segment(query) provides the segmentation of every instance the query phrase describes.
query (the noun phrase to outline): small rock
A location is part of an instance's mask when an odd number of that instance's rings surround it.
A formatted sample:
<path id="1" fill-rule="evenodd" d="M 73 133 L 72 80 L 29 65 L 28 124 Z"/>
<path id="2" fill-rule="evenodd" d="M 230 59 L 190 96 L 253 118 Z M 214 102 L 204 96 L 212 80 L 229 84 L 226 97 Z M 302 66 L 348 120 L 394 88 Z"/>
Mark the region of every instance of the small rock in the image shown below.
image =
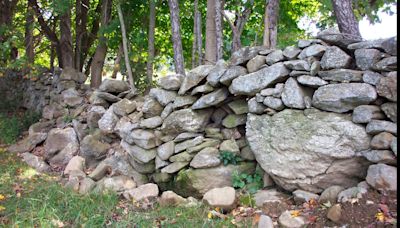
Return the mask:
<path id="1" fill-rule="evenodd" d="M 342 212 L 342 209 L 340 204 L 336 204 L 334 205 L 328 209 L 327 216 L 327 218 L 336 223 L 338 223 L 340 220 Z"/>
<path id="2" fill-rule="evenodd" d="M 178 153 L 187 149 L 191 147 L 193 147 L 200 144 L 204 141 L 204 137 L 200 135 L 193 139 L 184 141 L 185 142 L 177 143 L 175 146 L 175 153 Z"/>
<path id="3" fill-rule="evenodd" d="M 230 114 L 224 118 L 222 122 L 222 125 L 227 128 L 233 128 L 238 126 L 243 125 L 245 124 L 247 119 L 247 115 L 246 114 L 238 115 L 232 114 Z"/>
<path id="4" fill-rule="evenodd" d="M 314 193 L 309 192 L 302 190 L 297 190 L 292 193 L 294 197 L 294 201 L 298 204 L 304 203 L 305 202 L 309 202 L 311 199 L 318 200 L 319 197 L 320 196 Z"/>
<path id="5" fill-rule="evenodd" d="M 247 101 L 243 99 L 237 99 L 239 100 L 235 100 L 227 104 L 230 109 L 232 109 L 233 112 L 238 115 L 247 113 L 249 112 L 248 108 Z"/>
<path id="6" fill-rule="evenodd" d="M 127 82 L 120 80 L 110 79 L 107 79 L 103 80 L 99 88 L 99 90 L 103 92 L 114 93 L 120 93 L 129 90 L 129 86 Z"/>
<path id="7" fill-rule="evenodd" d="M 375 163 L 380 163 L 392 165 L 397 165 L 397 161 L 392 151 L 388 150 L 367 150 L 363 151 L 360 151 L 359 154 L 363 156 L 369 161 Z"/>
<path id="8" fill-rule="evenodd" d="M 129 100 L 125 98 L 114 104 L 113 105 L 113 109 L 114 113 L 120 116 L 124 116 L 128 115 L 134 111 L 135 111 L 136 107 L 136 103 Z"/>
<path id="9" fill-rule="evenodd" d="M 168 75 L 164 77 L 160 77 L 158 80 L 157 84 L 162 88 L 166 90 L 179 90 L 180 87 L 183 80 L 184 76 L 179 74 L 175 74 L 173 75 Z"/>
<path id="10" fill-rule="evenodd" d="M 397 125 L 394 123 L 389 121 L 379 120 L 372 120 L 367 124 L 366 129 L 367 133 L 374 135 L 379 133 L 382 132 L 388 132 L 397 135 Z"/>
<path id="11" fill-rule="evenodd" d="M 171 163 L 171 164 L 167 166 L 162 169 L 161 168 L 161 173 L 168 173 L 170 174 L 175 173 L 187 166 L 190 163 L 188 162 L 175 162 Z"/>
<path id="12" fill-rule="evenodd" d="M 269 96 L 268 96 L 264 98 L 263 104 L 266 106 L 278 111 L 283 110 L 285 107 L 281 99 Z"/>
<path id="13" fill-rule="evenodd" d="M 344 190 L 344 188 L 340 186 L 334 185 L 324 190 L 321 194 L 318 200 L 318 202 L 322 204 L 325 203 L 329 202 L 331 203 L 335 203 L 337 202 L 338 194 Z"/>
<path id="14" fill-rule="evenodd" d="M 386 132 L 381 132 L 373 137 L 371 141 L 370 145 L 372 149 L 376 149 L 380 150 L 380 149 L 384 150 L 385 149 L 389 149 L 392 141 L 395 137 L 391 134 Z"/>
<path id="15" fill-rule="evenodd" d="M 381 108 L 382 110 L 389 119 L 394 122 L 397 123 L 397 104 L 392 102 L 388 102 L 381 105 Z"/>
<path id="16" fill-rule="evenodd" d="M 219 158 L 219 150 L 215 148 L 211 147 L 209 147 L 202 149 L 200 152 L 195 155 L 190 163 L 190 166 L 194 168 L 206 168 L 213 167 L 217 166 L 221 164 L 221 160 Z"/>
<path id="17" fill-rule="evenodd" d="M 224 87 L 208 94 L 204 95 L 197 100 L 192 106 L 191 108 L 195 110 L 196 109 L 202 109 L 220 104 L 221 103 L 227 98 L 229 93 L 227 89 Z"/>
<path id="18" fill-rule="evenodd" d="M 145 118 L 150 118 L 156 116 L 160 116 L 163 111 L 163 106 L 161 106 L 161 104 L 153 98 L 149 96 L 145 96 L 143 105 L 141 110 L 143 113 Z"/>
<path id="19" fill-rule="evenodd" d="M 283 54 L 287 59 L 292 60 L 296 58 L 299 54 L 301 51 L 301 49 L 300 49 L 295 46 L 288 46 L 283 50 Z"/>
<path id="20" fill-rule="evenodd" d="M 220 207 L 220 208 L 225 210 L 229 210 L 234 208 L 236 204 L 236 193 L 234 188 L 230 187 L 224 187 L 222 188 L 214 188 L 206 192 L 203 197 L 203 201 L 210 206 L 214 208 L 216 207 Z"/>
<path id="21" fill-rule="evenodd" d="M 338 196 L 338 202 L 343 203 L 348 202 L 352 202 L 353 200 L 357 200 L 362 198 L 365 193 L 366 195 L 367 191 L 368 190 L 362 187 L 352 187 L 347 189 L 346 189 L 339 193 Z"/>
<path id="22" fill-rule="evenodd" d="M 222 142 L 219 148 L 220 151 L 228 151 L 235 154 L 239 154 L 240 153 L 240 149 L 237 144 L 235 140 L 226 140 Z"/>
<path id="23" fill-rule="evenodd" d="M 309 46 L 302 50 L 298 57 L 300 59 L 304 59 L 308 57 L 313 56 L 317 57 L 322 56 L 326 49 L 326 47 L 322 45 L 318 44 L 314 44 L 314 45 Z"/>
<path id="24" fill-rule="evenodd" d="M 290 60 L 292 61 L 287 61 L 282 63 L 289 69 L 293 70 L 306 71 L 310 71 L 310 66 L 307 61 L 303 60 Z"/>
<path id="25" fill-rule="evenodd" d="M 258 228 L 274 228 L 273 222 L 271 218 L 269 216 L 265 215 L 261 215 L 258 222 Z"/>
<path id="26" fill-rule="evenodd" d="M 376 119 L 384 119 L 384 114 L 383 114 L 378 106 L 370 105 L 361 105 L 357 107 L 353 110 L 352 119 L 352 121 L 355 123 L 369 123 L 371 120 Z"/>
<path id="27" fill-rule="evenodd" d="M 182 108 L 182 107 L 190 105 L 194 103 L 197 99 L 196 97 L 192 96 L 177 96 L 173 102 L 172 108 L 175 109 Z"/>
<path id="28" fill-rule="evenodd" d="M 373 85 L 377 85 L 382 77 L 384 77 L 380 74 L 372 71 L 365 71 L 362 78 L 363 82 Z"/>
<path id="29" fill-rule="evenodd" d="M 245 68 L 241 66 L 233 66 L 229 68 L 225 71 L 225 73 L 221 76 L 220 80 L 220 84 L 221 83 L 227 86 L 228 86 L 231 84 L 232 80 L 240 76 L 244 75 L 248 73 L 246 68 Z"/>
<path id="30" fill-rule="evenodd" d="M 304 226 L 305 224 L 305 219 L 301 216 L 294 217 L 292 216 L 290 211 L 285 211 L 280 215 L 278 219 L 278 225 L 279 223 L 280 227 L 287 228 L 299 228 Z"/>
<path id="31" fill-rule="evenodd" d="M 367 183 L 373 187 L 374 188 L 380 191 L 397 191 L 397 167 L 390 166 L 385 164 L 375 164 L 377 165 L 373 165 L 369 166 L 367 175 L 366 179 Z"/>
<path id="32" fill-rule="evenodd" d="M 257 102 L 255 98 L 251 98 L 248 102 L 248 109 L 250 113 L 258 114 L 262 114 L 267 107 L 261 103 Z"/>
<path id="33" fill-rule="evenodd" d="M 259 70 L 262 66 L 266 64 L 266 57 L 261 55 L 257 55 L 257 56 L 248 61 L 247 65 L 246 66 L 249 73 L 251 73 Z"/>
<path id="34" fill-rule="evenodd" d="M 187 202 L 187 200 L 172 191 L 164 191 L 161 195 L 158 201 L 161 207 L 162 206 L 174 206 L 181 205 Z"/>
<path id="35" fill-rule="evenodd" d="M 389 75 L 391 76 L 384 77 L 380 79 L 376 86 L 376 90 L 379 96 L 385 97 L 386 98 L 391 101 L 397 101 L 397 75 Z"/>
<path id="36" fill-rule="evenodd" d="M 283 51 L 281 50 L 276 50 L 267 55 L 265 59 L 267 64 L 270 65 L 274 64 L 275 63 L 279 62 L 285 59 L 284 54 L 283 56 Z"/>
<path id="37" fill-rule="evenodd" d="M 312 92 L 307 90 L 307 89 L 298 84 L 298 82 L 293 78 L 289 78 L 286 82 L 282 94 L 282 101 L 285 106 L 292 108 L 302 109 L 306 108 L 306 104 L 304 100 L 305 97 L 307 96 L 311 97 L 312 96 Z M 283 109 L 283 107 L 280 108 Z"/>
<path id="38" fill-rule="evenodd" d="M 256 206 L 259 207 L 263 207 L 264 204 L 275 202 L 281 202 L 286 200 L 289 196 L 280 192 L 279 192 L 275 189 L 270 189 L 268 190 L 260 190 L 256 193 L 255 193 L 253 198 L 254 198 Z"/>
<path id="39" fill-rule="evenodd" d="M 124 192 L 123 195 L 126 199 L 135 201 L 136 202 L 157 197 L 159 193 L 159 190 L 157 185 L 152 183 L 147 183 L 149 184 L 145 184 L 138 187 Z"/>
<path id="40" fill-rule="evenodd" d="M 162 106 L 166 106 L 168 103 L 172 102 L 176 99 L 177 95 L 178 94 L 174 91 L 171 91 L 165 90 L 158 88 L 152 88 L 149 93 L 149 97 L 150 96 L 157 100 Z"/>
<path id="41" fill-rule="evenodd" d="M 22 156 L 23 161 L 25 161 L 28 165 L 32 167 L 39 172 L 49 172 L 51 169 L 49 165 L 39 157 L 30 153 L 23 153 Z"/>
<path id="42" fill-rule="evenodd" d="M 157 153 L 159 157 L 163 160 L 168 160 L 170 156 L 172 156 L 174 154 L 175 150 L 175 145 L 174 141 L 170 141 L 160 145 L 157 149 Z"/>
<path id="43" fill-rule="evenodd" d="M 315 77 L 306 75 L 302 75 L 298 77 L 297 76 L 297 80 L 300 84 L 313 88 L 317 88 L 321 86 L 329 84 L 328 83 L 328 82 L 318 77 Z"/>
<path id="44" fill-rule="evenodd" d="M 324 71 L 319 71 L 318 74 L 321 78 L 328 81 L 345 82 L 361 82 L 363 77 L 363 71 L 359 71 L 346 69 L 332 69 L 334 70 Z"/>
<path id="45" fill-rule="evenodd" d="M 154 117 L 150 117 L 152 118 L 145 119 L 140 122 L 140 127 L 143 128 L 153 129 L 158 127 L 161 126 L 163 121 L 161 117 L 160 116 L 156 116 Z"/>
<path id="46" fill-rule="evenodd" d="M 70 172 L 76 170 L 80 171 L 84 171 L 85 165 L 85 159 L 83 157 L 79 156 L 74 156 L 69 162 L 65 168 L 63 173 L 65 174 L 63 175 L 69 175 Z"/>
<path id="47" fill-rule="evenodd" d="M 214 91 L 214 87 L 213 87 L 207 83 L 206 84 L 198 86 L 193 89 L 191 93 L 192 96 L 199 93 L 203 94 L 208 93 Z"/>
<path id="48" fill-rule="evenodd" d="M 91 191 L 96 187 L 96 182 L 90 178 L 86 177 L 82 180 L 81 181 L 79 187 L 79 194 L 87 194 Z"/>

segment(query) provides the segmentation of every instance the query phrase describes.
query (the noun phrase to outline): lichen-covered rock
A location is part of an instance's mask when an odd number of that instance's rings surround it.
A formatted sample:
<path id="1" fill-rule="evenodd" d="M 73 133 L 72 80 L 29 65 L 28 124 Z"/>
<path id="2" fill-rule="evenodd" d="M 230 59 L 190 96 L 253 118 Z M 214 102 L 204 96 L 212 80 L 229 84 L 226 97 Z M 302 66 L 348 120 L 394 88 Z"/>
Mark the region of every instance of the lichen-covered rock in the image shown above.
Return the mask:
<path id="1" fill-rule="evenodd" d="M 261 103 L 257 102 L 256 99 L 257 98 L 251 98 L 248 102 L 248 109 L 250 113 L 259 114 L 263 113 L 264 111 L 267 107 Z"/>
<path id="2" fill-rule="evenodd" d="M 298 57 L 300 59 L 304 59 L 308 57 L 313 56 L 317 57 L 322 56 L 326 49 L 326 46 L 324 46 L 319 44 L 316 44 L 309 46 L 302 50 Z"/>
<path id="3" fill-rule="evenodd" d="M 297 82 L 305 86 L 307 86 L 313 88 L 317 88 L 321 86 L 327 85 L 328 83 L 328 82 L 324 80 L 319 77 L 317 77 L 306 75 L 302 75 L 298 77 L 297 78 Z"/>
<path id="4" fill-rule="evenodd" d="M 277 184 L 287 190 L 301 189 L 317 193 L 332 185 L 339 185 L 349 187 L 356 184 L 359 180 L 365 176 L 368 163 L 365 159 L 356 156 L 356 152 L 369 148 L 370 137 L 366 133 L 364 127 L 355 124 L 350 121 L 347 115 L 324 112 L 313 109 L 304 111 L 290 110 L 282 111 L 271 117 L 267 115 L 260 116 L 249 114 L 246 129 L 246 136 L 250 146 L 262 168 L 272 177 Z"/>
<path id="5" fill-rule="evenodd" d="M 206 79 L 207 79 L 207 81 L 211 86 L 216 87 L 219 83 L 219 81 L 221 77 L 225 72 L 227 69 L 227 65 L 223 59 L 222 59 L 218 61 L 215 66 L 209 73 Z"/>
<path id="6" fill-rule="evenodd" d="M 80 93 L 74 88 L 69 88 L 71 89 L 64 90 L 61 94 L 63 102 L 69 107 L 76 107 L 82 103 L 83 101 L 83 99 Z"/>
<path id="7" fill-rule="evenodd" d="M 264 65 L 266 65 L 266 57 L 261 55 L 257 55 L 257 56 L 248 61 L 246 65 L 248 72 L 251 73 L 257 71 Z"/>
<path id="8" fill-rule="evenodd" d="M 140 122 L 140 127 L 143 128 L 153 129 L 159 127 L 157 126 L 161 126 L 163 121 L 161 117 L 157 116 L 153 117 L 150 117 L 152 118 L 145 119 Z"/>
<path id="9" fill-rule="evenodd" d="M 125 98 L 114 104 L 113 105 L 113 109 L 114 113 L 120 116 L 125 116 L 130 114 L 134 111 L 135 111 L 137 106 L 136 103 L 137 102 L 133 102 Z"/>
<path id="10" fill-rule="evenodd" d="M 154 159 L 157 153 L 155 149 L 153 149 L 147 150 L 135 145 L 131 145 L 125 142 L 126 141 L 121 141 L 121 146 L 129 155 L 133 157 L 137 160 L 143 163 L 147 163 Z"/>
<path id="11" fill-rule="evenodd" d="M 99 129 L 106 133 L 110 133 L 114 131 L 114 128 L 119 120 L 118 116 L 114 113 L 113 108 L 113 106 L 111 106 L 104 114 L 99 120 L 98 123 Z"/>
<path id="12" fill-rule="evenodd" d="M 283 54 L 287 59 L 292 60 L 296 58 L 299 54 L 301 51 L 301 49 L 300 49 L 295 46 L 290 46 L 286 47 L 283 51 Z"/>
<path id="13" fill-rule="evenodd" d="M 27 163 L 30 166 L 39 172 L 50 172 L 51 168 L 43 159 L 37 156 L 27 152 L 28 153 L 23 153 L 22 156 L 23 161 Z"/>
<path id="14" fill-rule="evenodd" d="M 397 191 L 397 167 L 395 167 L 383 164 L 377 164 L 375 165 L 371 165 L 368 169 L 368 174 L 366 178 L 367 183 L 377 190 L 390 191 Z"/>
<path id="15" fill-rule="evenodd" d="M 281 111 L 280 110 L 284 109 L 285 106 L 284 105 L 281 99 L 270 96 L 267 97 L 266 96 L 263 102 L 264 105 L 275 110 Z"/>
<path id="16" fill-rule="evenodd" d="M 195 111 L 191 109 L 182 109 L 172 112 L 164 121 L 161 130 L 166 134 L 176 134 L 184 132 L 198 132 L 203 131 L 206 124 L 207 124 L 212 113 L 207 109 Z"/>
<path id="17" fill-rule="evenodd" d="M 386 132 L 384 131 L 397 135 L 397 125 L 394 123 L 389 121 L 381 120 L 372 120 L 367 124 L 366 129 L 367 133 L 374 135 L 379 133 L 382 132 Z"/>
<path id="18" fill-rule="evenodd" d="M 386 98 L 391 101 L 397 101 L 397 75 L 389 75 L 391 76 L 383 77 L 381 78 L 377 84 L 376 88 L 378 95 Z"/>
<path id="19" fill-rule="evenodd" d="M 158 80 L 157 84 L 162 88 L 166 90 L 179 90 L 180 87 L 183 80 L 184 76 L 179 74 L 175 74 L 173 75 L 168 75 L 164 77 L 160 77 Z"/>
<path id="20" fill-rule="evenodd" d="M 150 149 L 154 148 L 160 144 L 160 142 L 156 137 L 153 131 L 149 130 L 140 129 L 136 129 L 131 132 L 130 137 L 134 143 L 135 144 L 145 149 Z"/>
<path id="21" fill-rule="evenodd" d="M 188 72 L 184 78 L 178 93 L 180 95 L 184 95 L 187 91 L 196 86 L 207 76 L 214 67 L 214 65 L 201 65 L 197 67 Z"/>
<path id="22" fill-rule="evenodd" d="M 357 67 L 362 70 L 367 70 L 372 69 L 375 64 L 381 59 L 382 55 L 382 54 L 379 50 L 375 49 L 356 49 L 354 53 Z"/>
<path id="23" fill-rule="evenodd" d="M 324 86 L 318 88 L 315 92 L 312 99 L 312 105 L 315 107 L 323 110 L 341 113 L 351 110 L 360 105 L 364 105 L 368 104 L 373 101 L 377 99 L 377 94 L 373 86 L 363 83 L 341 83 L 339 84 L 331 84 Z"/>
<path id="24" fill-rule="evenodd" d="M 224 84 L 224 85 L 228 86 L 231 84 L 232 80 L 240 76 L 244 75 L 248 73 L 247 69 L 241 66 L 231 66 L 233 67 L 229 67 L 221 77 L 220 79 L 220 83 Z"/>
<path id="25" fill-rule="evenodd" d="M 266 59 L 266 63 L 269 65 L 271 65 L 275 63 L 279 62 L 285 59 L 284 54 L 283 56 L 283 51 L 281 50 L 276 50 L 274 51 L 273 51 L 267 55 L 265 59 Z"/>
<path id="26" fill-rule="evenodd" d="M 190 163 L 190 166 L 194 168 L 206 168 L 213 167 L 217 166 L 221 164 L 221 160 L 219 158 L 219 153 L 218 149 L 212 147 L 209 147 L 202 149 L 200 152 L 195 155 L 193 159 Z"/>
<path id="27" fill-rule="evenodd" d="M 373 85 L 377 85 L 382 77 L 384 77 L 380 74 L 372 71 L 365 71 L 362 77 L 363 82 Z"/>
<path id="28" fill-rule="evenodd" d="M 74 129 L 69 127 L 69 128 L 62 129 L 56 128 L 52 129 L 48 134 L 48 136 L 44 144 L 44 156 L 47 160 L 64 149 L 70 144 L 77 147 L 79 145 L 76 133 L 75 133 Z"/>
<path id="29" fill-rule="evenodd" d="M 328 81 L 347 82 L 358 82 L 362 81 L 363 73 L 362 71 L 359 71 L 347 69 L 332 69 L 334 70 L 324 71 L 319 71 L 318 74 L 321 78 Z"/>
<path id="30" fill-rule="evenodd" d="M 110 149 L 111 145 L 105 142 L 101 142 L 100 135 L 96 134 L 94 135 L 88 135 L 81 141 L 80 146 L 80 156 L 81 156 L 87 160 L 88 164 L 92 164 L 93 161 L 97 160 L 104 159 L 108 150 Z"/>
<path id="31" fill-rule="evenodd" d="M 234 208 L 236 204 L 236 193 L 234 188 L 232 187 L 225 187 L 221 188 L 214 188 L 206 192 L 203 197 L 203 201 L 208 205 L 214 208 L 214 207 L 218 207 L 225 210 L 229 210 Z"/>
<path id="32" fill-rule="evenodd" d="M 352 58 L 345 52 L 338 47 L 334 46 L 329 46 L 326 50 L 321 60 L 321 65 L 322 69 L 328 69 L 343 68 L 347 68 L 350 66 Z"/>
<path id="33" fill-rule="evenodd" d="M 174 101 L 177 96 L 177 93 L 174 91 L 170 91 L 158 88 L 152 88 L 149 93 L 150 97 L 152 97 L 158 101 L 162 106 L 166 106 L 169 103 Z"/>
<path id="34" fill-rule="evenodd" d="M 389 102 L 381 105 L 381 108 L 382 110 L 389 119 L 394 122 L 397 123 L 397 104 L 393 102 Z"/>
<path id="35" fill-rule="evenodd" d="M 172 104 L 172 109 L 175 109 L 173 110 L 186 106 L 191 105 L 196 102 L 197 98 L 193 96 L 177 96 L 174 100 Z"/>
<path id="36" fill-rule="evenodd" d="M 114 93 L 120 93 L 129 90 L 129 84 L 126 82 L 121 80 L 111 79 L 107 79 L 103 80 L 99 88 L 99 90 L 103 92 Z"/>
<path id="37" fill-rule="evenodd" d="M 285 211 L 279 216 L 278 221 L 279 227 L 286 228 L 300 228 L 304 226 L 305 225 L 305 221 L 306 219 L 302 216 L 298 216 L 296 217 L 292 216 L 290 211 Z"/>
<path id="38" fill-rule="evenodd" d="M 233 80 L 231 86 L 230 84 L 229 90 L 232 94 L 239 95 L 254 95 L 258 92 L 267 87 L 286 80 L 289 74 L 289 70 L 281 63 L 277 63 L 270 66 L 249 74 L 240 76 Z"/>
<path id="39" fill-rule="evenodd" d="M 303 60 L 290 60 L 282 63 L 289 69 L 293 70 L 306 71 L 310 71 L 310 66 L 307 61 Z"/>
<path id="40" fill-rule="evenodd" d="M 163 111 L 163 107 L 158 101 L 153 98 L 149 96 L 145 96 L 143 105 L 141 110 L 143 113 L 145 118 L 150 118 L 156 116 L 160 116 Z"/>
<path id="41" fill-rule="evenodd" d="M 373 119 L 383 119 L 385 118 L 379 107 L 374 105 L 360 105 L 353 110 L 352 119 L 354 123 L 367 123 L 371 121 Z"/>
<path id="42" fill-rule="evenodd" d="M 239 100 L 235 100 L 227 104 L 230 109 L 236 114 L 238 115 L 248 113 L 249 110 L 248 109 L 247 101 L 243 99 L 237 99 Z"/>
<path id="43" fill-rule="evenodd" d="M 265 50 L 266 48 L 262 46 L 256 46 L 252 47 L 244 47 L 237 51 L 232 54 L 230 59 L 229 61 L 231 66 L 241 65 L 247 63 L 247 61 L 248 61 L 258 55 L 259 52 Z"/>
<path id="44" fill-rule="evenodd" d="M 195 110 L 198 109 L 202 109 L 220 104 L 221 103 L 227 98 L 229 94 L 228 90 L 224 87 L 215 91 L 202 96 L 190 107 Z"/>
<path id="45" fill-rule="evenodd" d="M 233 114 L 229 114 L 223 119 L 222 124 L 224 127 L 229 128 L 233 128 L 238 126 L 243 125 L 246 123 L 246 114 L 239 115 Z"/>
<path id="46" fill-rule="evenodd" d="M 298 82 L 293 78 L 289 78 L 286 82 L 282 94 L 282 101 L 285 106 L 292 108 L 302 109 L 306 108 L 305 96 L 306 97 L 311 97 L 313 92 L 304 87 L 298 84 Z M 265 100 L 264 99 L 264 104 L 268 106 L 265 102 Z M 281 110 L 276 108 L 275 108 L 277 110 Z"/>

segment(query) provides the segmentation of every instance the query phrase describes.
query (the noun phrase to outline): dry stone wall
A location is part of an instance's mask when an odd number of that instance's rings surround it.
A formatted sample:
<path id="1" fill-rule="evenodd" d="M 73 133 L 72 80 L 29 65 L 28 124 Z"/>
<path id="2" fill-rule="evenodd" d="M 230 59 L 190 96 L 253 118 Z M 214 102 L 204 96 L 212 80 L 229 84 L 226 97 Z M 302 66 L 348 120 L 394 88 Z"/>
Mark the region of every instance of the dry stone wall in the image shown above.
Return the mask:
<path id="1" fill-rule="evenodd" d="M 152 88 L 147 96 L 140 96 L 131 92 L 126 82 L 108 79 L 104 80 L 99 89 L 91 92 L 83 83 L 85 76 L 70 69 L 64 70 L 59 77 L 54 74 L 49 95 L 49 104 L 43 108 L 43 120 L 30 128 L 28 138 L 9 149 L 23 154 L 26 161 L 44 171 L 53 170 L 64 170 L 68 185 L 82 193 L 94 190 L 113 189 L 127 198 L 132 198 L 137 187 L 149 182 L 156 183 L 162 190 L 171 189 L 182 195 L 200 197 L 211 189 L 232 185 L 231 180 L 233 172 L 253 173 L 258 165 L 265 171 L 265 186 L 271 186 L 275 184 L 288 191 L 303 190 L 317 194 L 335 184 L 347 188 L 352 187 L 365 180 L 374 188 L 382 190 L 396 190 L 395 178 L 397 174 L 397 104 L 397 38 L 371 41 L 350 40 L 335 31 L 328 30 L 321 33 L 314 40 L 300 40 L 297 45 L 280 50 L 270 50 L 263 47 L 247 47 L 235 53 L 228 62 L 220 61 L 215 65 L 201 65 L 187 72 L 186 76 L 170 75 L 159 79 L 157 88 Z M 237 165 L 223 165 L 219 156 L 221 151 L 230 151 L 244 160 Z M 44 147 L 42 155 L 35 152 L 38 147 Z"/>

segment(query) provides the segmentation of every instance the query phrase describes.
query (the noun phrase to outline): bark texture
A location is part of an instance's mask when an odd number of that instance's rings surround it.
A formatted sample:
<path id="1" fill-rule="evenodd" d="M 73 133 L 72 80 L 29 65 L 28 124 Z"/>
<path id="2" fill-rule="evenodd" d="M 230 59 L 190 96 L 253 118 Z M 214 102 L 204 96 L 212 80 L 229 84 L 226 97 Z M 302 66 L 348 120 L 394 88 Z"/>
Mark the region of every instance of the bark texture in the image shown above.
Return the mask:
<path id="1" fill-rule="evenodd" d="M 66 67 L 74 67 L 74 56 L 72 39 L 71 26 L 71 9 L 69 8 L 61 15 L 60 16 L 60 42 L 63 65 L 64 69 Z"/>
<path id="2" fill-rule="evenodd" d="M 206 30 L 205 51 L 205 64 L 215 64 L 217 60 L 217 55 L 216 50 L 217 52 L 216 28 L 215 18 L 216 14 L 215 5 L 217 0 L 207 0 L 207 4 L 206 25 Z"/>
<path id="3" fill-rule="evenodd" d="M 184 66 L 183 51 L 181 37 L 180 29 L 179 8 L 179 4 L 177 0 L 168 0 L 171 18 L 172 36 L 173 45 L 174 53 L 174 58 L 175 72 L 179 74 L 185 75 Z"/>
<path id="4" fill-rule="evenodd" d="M 75 48 L 75 61 L 74 65 L 77 70 L 82 71 L 84 60 L 82 45 L 83 41 L 87 39 L 88 38 L 87 25 L 88 14 L 89 4 L 89 0 L 76 0 L 76 12 L 75 25 L 76 29 Z"/>
<path id="5" fill-rule="evenodd" d="M 152 87 L 153 73 L 153 64 L 155 52 L 154 41 L 155 43 L 155 33 L 156 13 L 156 7 L 155 0 L 149 0 L 150 2 L 150 9 L 149 22 L 148 43 L 148 48 L 147 69 L 147 77 L 148 83 L 147 90 Z"/>
<path id="6" fill-rule="evenodd" d="M 357 20 L 354 14 L 352 6 L 352 1 L 350 0 L 332 0 L 332 6 L 333 4 L 334 11 L 339 29 L 340 32 L 346 34 L 350 35 L 356 38 L 361 36 L 359 29 L 359 25 Z"/>
<path id="7" fill-rule="evenodd" d="M 216 38 L 216 59 L 217 61 L 223 58 L 223 35 L 222 20 L 222 16 L 221 12 L 224 7 L 223 5 L 223 1 L 221 0 L 215 0 L 215 18 Z"/>
<path id="8" fill-rule="evenodd" d="M 263 46 L 265 46 L 272 49 L 276 48 L 277 44 L 277 24 L 279 12 L 279 0 L 266 0 L 266 4 L 264 18 L 264 23 L 263 42 Z"/>

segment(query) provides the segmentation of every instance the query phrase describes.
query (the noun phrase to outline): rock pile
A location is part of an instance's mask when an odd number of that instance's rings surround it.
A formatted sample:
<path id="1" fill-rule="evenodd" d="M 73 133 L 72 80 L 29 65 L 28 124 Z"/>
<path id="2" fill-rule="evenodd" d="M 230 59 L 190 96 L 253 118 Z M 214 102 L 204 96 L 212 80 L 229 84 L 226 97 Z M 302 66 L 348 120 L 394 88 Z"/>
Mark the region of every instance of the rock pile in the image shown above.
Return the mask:
<path id="1" fill-rule="evenodd" d="M 29 137 L 10 149 L 16 152 L 27 152 L 24 157 L 29 164 L 34 164 L 43 171 L 56 167 L 63 169 L 68 164 L 64 172 L 68 179 L 68 185 L 80 192 L 113 190 L 130 199 L 143 194 L 142 187 L 151 195 L 158 195 L 158 191 L 170 189 L 183 196 L 201 197 L 209 190 L 231 186 L 232 173 L 253 173 L 257 164 L 265 171 L 264 181 L 269 185 L 276 184 L 289 191 L 295 191 L 296 200 L 300 202 L 319 198 L 317 194 L 334 185 L 344 189 L 355 186 L 365 179 L 369 185 L 380 190 L 396 190 L 397 152 L 397 73 L 396 38 L 372 41 L 346 40 L 336 32 L 323 31 L 316 39 L 299 41 L 298 45 L 279 50 L 270 50 L 263 47 L 247 47 L 235 53 L 228 62 L 220 61 L 215 65 L 203 65 L 189 71 L 186 75 L 171 75 L 158 79 L 158 88 L 152 88 L 147 96 L 140 96 L 131 92 L 127 82 L 109 79 L 105 79 L 98 90 L 90 91 L 83 85 L 85 76 L 66 68 L 59 77 L 54 76 L 49 105 L 43 108 L 43 121 L 32 126 L 29 131 Z M 242 161 L 237 165 L 224 165 L 219 156 L 222 150 L 239 156 Z M 35 147 L 43 144 L 43 160 L 31 153 Z"/>

